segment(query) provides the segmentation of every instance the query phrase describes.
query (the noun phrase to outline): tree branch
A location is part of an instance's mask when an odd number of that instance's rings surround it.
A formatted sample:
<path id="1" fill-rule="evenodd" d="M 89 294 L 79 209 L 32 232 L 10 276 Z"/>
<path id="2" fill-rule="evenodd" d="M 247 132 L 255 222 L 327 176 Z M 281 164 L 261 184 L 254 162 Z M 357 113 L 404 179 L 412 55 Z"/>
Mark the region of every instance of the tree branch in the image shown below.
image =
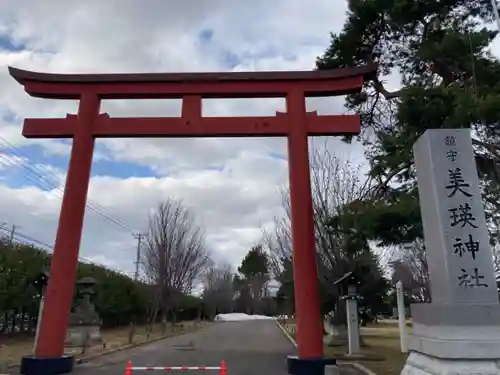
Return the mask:
<path id="1" fill-rule="evenodd" d="M 376 92 L 384 96 L 386 100 L 389 100 L 400 97 L 402 93 L 402 89 L 391 92 L 389 92 L 378 78 L 374 78 L 373 81 L 373 86 Z"/>

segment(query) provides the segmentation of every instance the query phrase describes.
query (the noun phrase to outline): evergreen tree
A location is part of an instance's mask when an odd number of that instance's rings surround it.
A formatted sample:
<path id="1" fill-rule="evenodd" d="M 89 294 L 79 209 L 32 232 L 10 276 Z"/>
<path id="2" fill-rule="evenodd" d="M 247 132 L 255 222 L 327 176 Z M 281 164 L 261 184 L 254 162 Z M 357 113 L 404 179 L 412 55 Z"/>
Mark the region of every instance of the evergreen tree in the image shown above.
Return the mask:
<path id="1" fill-rule="evenodd" d="M 492 31 L 485 25 L 492 22 L 493 14 L 490 0 L 447 0 L 443 1 L 405 0 L 350 0 L 347 20 L 341 32 L 331 36 L 331 44 L 316 63 L 318 69 L 330 69 L 375 63 L 379 65 L 378 75 L 366 84 L 361 93 L 347 96 L 346 107 L 360 114 L 363 128 L 361 137 L 370 163 L 370 174 L 378 183 L 370 197 L 364 200 L 365 207 L 360 227 L 369 238 L 376 239 L 382 244 L 398 244 L 422 238 L 422 231 L 412 151 L 412 145 L 427 128 L 471 128 L 478 167 L 482 182 L 487 214 L 493 242 L 497 243 L 500 206 L 499 191 L 500 131 L 500 62 L 489 50 L 498 31 Z M 386 87 L 388 74 L 399 78 L 402 88 L 392 91 Z"/>

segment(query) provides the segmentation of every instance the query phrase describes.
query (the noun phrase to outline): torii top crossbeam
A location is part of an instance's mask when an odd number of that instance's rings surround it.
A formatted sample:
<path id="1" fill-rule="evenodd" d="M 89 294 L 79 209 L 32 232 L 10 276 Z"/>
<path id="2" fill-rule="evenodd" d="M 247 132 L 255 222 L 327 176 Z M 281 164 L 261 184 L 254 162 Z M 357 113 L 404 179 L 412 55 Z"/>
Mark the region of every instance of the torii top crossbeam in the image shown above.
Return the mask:
<path id="1" fill-rule="evenodd" d="M 10 74 L 14 79 L 25 87 L 27 93 L 35 97 L 57 99 L 79 99 L 82 92 L 92 84 L 94 92 L 98 93 L 102 99 L 177 99 L 187 95 L 200 95 L 204 98 L 258 98 L 285 97 L 288 92 L 298 86 L 304 91 L 307 97 L 343 95 L 354 91 L 359 91 L 359 83 L 373 76 L 377 69 L 377 65 L 371 64 L 359 67 L 317 71 L 273 71 L 251 72 L 209 73 L 188 73 L 84 74 L 57 74 L 33 72 L 9 67 Z"/>
<path id="2" fill-rule="evenodd" d="M 141 118 L 113 118 L 105 114 L 99 115 L 92 126 L 92 136 L 97 137 L 262 137 L 285 136 L 289 133 L 289 124 L 285 116 L 249 117 L 202 117 L 202 98 L 265 98 L 286 97 L 292 92 L 299 92 L 302 97 L 320 97 L 342 95 L 360 91 L 365 81 L 374 75 L 377 69 L 377 65 L 367 65 L 362 67 L 317 71 L 234 72 L 228 73 L 151 73 L 129 74 L 56 74 L 32 72 L 10 67 L 9 71 L 12 77 L 22 84 L 29 95 L 40 98 L 80 100 L 85 92 L 96 95 L 101 99 L 183 99 L 181 117 Z M 357 134 L 359 130 L 359 117 L 337 115 L 319 116 L 314 112 L 309 112 L 306 117 L 307 135 L 338 135 Z M 62 119 L 25 119 L 23 135 L 28 138 L 73 138 L 76 116 L 70 115 Z"/>

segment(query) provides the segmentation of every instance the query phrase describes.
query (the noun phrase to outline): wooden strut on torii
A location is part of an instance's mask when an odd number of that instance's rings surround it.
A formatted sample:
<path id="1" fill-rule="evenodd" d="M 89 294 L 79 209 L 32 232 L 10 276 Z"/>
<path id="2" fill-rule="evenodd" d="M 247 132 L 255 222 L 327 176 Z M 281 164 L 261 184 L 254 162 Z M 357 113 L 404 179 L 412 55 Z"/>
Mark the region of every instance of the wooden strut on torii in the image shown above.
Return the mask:
<path id="1" fill-rule="evenodd" d="M 297 327 L 296 334 L 299 359 L 319 358 L 323 356 L 322 327 L 320 309 L 308 151 L 308 136 L 341 135 L 354 135 L 360 132 L 360 117 L 355 115 L 330 115 L 322 116 L 306 111 L 305 98 L 341 95 L 360 91 L 366 81 L 377 73 L 377 65 L 368 65 L 363 67 L 325 71 L 216 73 L 76 74 L 50 74 L 30 72 L 9 67 L 10 75 L 21 84 L 29 95 L 41 98 L 79 100 L 78 114 L 56 119 L 24 119 L 23 135 L 28 138 L 73 138 L 73 143 L 50 271 L 51 276 L 44 297 L 45 302 L 35 354 L 37 358 L 62 357 L 67 323 L 73 295 L 78 259 L 95 139 L 102 137 L 287 137 L 291 207 L 291 230 L 292 234 Z M 267 98 L 281 97 L 286 99 L 286 113 L 277 112 L 276 116 L 256 117 L 202 117 L 202 98 Z M 181 117 L 133 118 L 113 117 L 100 113 L 100 102 L 107 99 L 182 99 Z"/>

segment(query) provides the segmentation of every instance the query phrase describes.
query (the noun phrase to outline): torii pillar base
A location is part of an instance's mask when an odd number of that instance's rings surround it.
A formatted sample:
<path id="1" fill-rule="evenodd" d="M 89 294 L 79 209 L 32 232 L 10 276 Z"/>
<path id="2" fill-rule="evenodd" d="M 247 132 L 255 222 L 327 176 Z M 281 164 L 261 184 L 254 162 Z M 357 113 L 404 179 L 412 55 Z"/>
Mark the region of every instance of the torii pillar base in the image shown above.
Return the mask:
<path id="1" fill-rule="evenodd" d="M 72 372 L 74 368 L 75 360 L 74 356 L 70 355 L 64 355 L 60 357 L 46 357 L 24 356 L 21 361 L 20 372 L 23 375 L 54 375 L 67 374 Z"/>
<path id="2" fill-rule="evenodd" d="M 336 359 L 323 357 L 319 358 L 300 358 L 296 356 L 288 356 L 287 361 L 287 367 L 289 375 L 325 375 L 325 366 L 336 366 Z"/>

